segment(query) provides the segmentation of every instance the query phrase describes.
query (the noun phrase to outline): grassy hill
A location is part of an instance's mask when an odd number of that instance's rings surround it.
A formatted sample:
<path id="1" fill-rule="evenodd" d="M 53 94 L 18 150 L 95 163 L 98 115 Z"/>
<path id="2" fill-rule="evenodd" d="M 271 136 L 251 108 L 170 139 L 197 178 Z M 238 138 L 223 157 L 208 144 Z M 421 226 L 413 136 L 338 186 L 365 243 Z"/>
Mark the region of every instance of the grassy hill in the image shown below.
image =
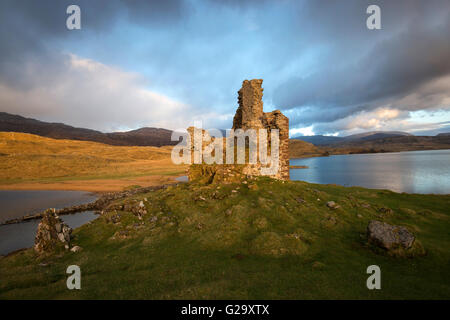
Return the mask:
<path id="1" fill-rule="evenodd" d="M 341 142 L 323 147 L 331 154 L 367 153 L 380 152 L 399 152 L 403 151 L 426 150 L 450 149 L 450 136 L 400 136 L 398 137 L 392 137 L 370 140 Z"/>
<path id="2" fill-rule="evenodd" d="M 125 132 L 117 132 L 105 133 L 90 129 L 73 127 L 62 123 L 52 123 L 46 122 L 11 114 L 4 112 L 0 112 L 0 131 L 7 132 L 12 132 L 27 133 L 55 139 L 63 139 L 89 141 L 103 143 L 111 145 L 128 146 L 161 146 L 178 144 L 175 142 L 171 141 L 171 137 L 172 131 L 160 128 L 149 128 L 147 127 Z"/>
<path id="3" fill-rule="evenodd" d="M 290 158 L 298 158 L 307 157 L 320 156 L 324 155 L 326 151 L 308 142 L 302 141 L 303 140 L 290 139 L 289 142 L 289 154 Z"/>
<path id="4" fill-rule="evenodd" d="M 225 299 L 450 299 L 450 211 L 450 195 L 421 195 L 399 194 L 384 190 L 372 190 L 356 187 L 348 188 L 331 185 L 318 185 L 295 181 L 283 182 L 263 177 L 237 184 L 219 184 L 201 185 L 192 183 L 139 195 L 116 202 L 101 216 L 93 222 L 75 230 L 73 243 L 82 247 L 82 251 L 76 253 L 61 251 L 44 258 L 36 257 L 33 250 L 26 250 L 0 259 L 0 299 L 7 299 Z M 427 252 L 425 256 L 410 258 L 394 258 L 368 245 L 365 234 L 367 224 L 372 218 L 404 226 L 414 233 Z M 82 274 L 81 290 L 66 290 L 66 267 L 73 264 L 80 266 Z M 382 290 L 367 290 L 367 267 L 375 264 L 381 267 Z M 141 221 L 131 211 L 142 200 L 147 211 Z M 334 201 L 341 207 L 333 210 L 326 206 L 326 201 Z"/>
<path id="5" fill-rule="evenodd" d="M 183 175 L 187 167 L 174 165 L 171 160 L 171 146 L 162 147 L 114 146 L 95 142 L 47 138 L 31 134 L 11 132 L 0 132 L 0 188 L 31 189 L 62 189 L 96 191 L 109 191 L 120 190 L 125 187 L 133 185 L 145 186 L 164 183 L 172 180 L 171 176 Z M 291 139 L 289 143 L 290 157 L 294 158 L 314 156 L 320 156 L 324 154 L 324 150 L 304 141 Z"/>
<path id="6" fill-rule="evenodd" d="M 427 150 L 450 149 L 450 136 L 445 134 L 440 134 L 436 136 L 414 136 L 410 134 L 402 132 L 370 132 L 343 137 L 317 136 L 310 136 L 298 137 L 290 140 L 290 144 L 293 148 L 292 158 L 298 157 L 295 150 L 299 148 L 299 153 L 302 154 L 303 149 L 312 156 L 316 156 L 332 154 L 346 154 L 369 153 L 392 152 Z M 303 141 L 314 145 L 311 147 L 310 145 L 302 145 L 294 141 Z M 316 148 L 314 151 L 312 147 Z"/>
<path id="7" fill-rule="evenodd" d="M 30 134 L 9 132 L 0 132 L 0 185 L 20 184 L 24 187 L 32 187 L 33 183 L 46 183 L 48 187 L 57 186 L 85 190 L 94 189 L 106 190 L 100 184 L 105 184 L 105 180 L 115 188 L 120 188 L 129 184 L 148 184 L 152 182 L 160 182 L 168 180 L 170 175 L 181 175 L 186 167 L 174 165 L 171 160 L 171 147 L 141 147 L 113 146 L 94 142 L 70 140 L 51 139 Z M 142 177 L 154 177 L 147 181 L 141 179 Z M 117 180 L 125 180 L 119 184 Z M 88 188 L 83 188 L 83 182 Z"/>

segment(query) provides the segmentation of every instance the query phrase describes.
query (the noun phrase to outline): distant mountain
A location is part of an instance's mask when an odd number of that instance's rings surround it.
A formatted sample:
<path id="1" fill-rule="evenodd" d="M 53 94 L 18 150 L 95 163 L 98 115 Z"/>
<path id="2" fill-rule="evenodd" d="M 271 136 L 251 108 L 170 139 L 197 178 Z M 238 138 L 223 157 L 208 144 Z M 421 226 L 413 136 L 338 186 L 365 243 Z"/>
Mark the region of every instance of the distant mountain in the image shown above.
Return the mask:
<path id="1" fill-rule="evenodd" d="M 351 135 L 343 137 L 329 136 L 318 135 L 312 136 L 299 136 L 292 138 L 295 139 L 302 140 L 311 143 L 315 145 L 331 145 L 350 142 L 358 142 L 388 138 L 406 136 L 414 136 L 408 133 L 397 131 L 372 131 L 363 133 Z"/>
<path id="2" fill-rule="evenodd" d="M 300 140 L 316 145 L 326 145 L 338 142 L 343 140 L 344 138 L 343 137 L 327 136 L 320 135 L 316 135 L 314 136 L 299 136 L 292 138 L 295 139 Z"/>
<path id="3" fill-rule="evenodd" d="M 106 134 L 116 145 L 141 146 L 153 146 L 174 145 L 179 143 L 171 141 L 171 137 L 172 131 L 167 129 L 147 127 L 125 132 L 121 132 L 107 133 Z"/>
<path id="4" fill-rule="evenodd" d="M 396 136 L 373 139 L 356 139 L 323 146 L 322 148 L 326 149 L 330 154 L 366 153 L 389 152 L 409 151 L 416 150 L 427 150 L 450 149 L 450 135 L 425 136 L 401 135 Z"/>
<path id="5" fill-rule="evenodd" d="M 0 131 L 13 132 L 20 132 L 34 134 L 41 136 L 57 139 L 66 139 L 90 141 L 98 142 L 112 145 L 125 146 L 153 146 L 174 145 L 178 143 L 171 140 L 172 130 L 157 128 L 143 128 L 126 132 L 121 132 L 103 133 L 99 131 L 89 129 L 73 127 L 62 123 L 50 123 L 3 112 L 0 112 Z"/>
<path id="6" fill-rule="evenodd" d="M 349 142 L 350 141 L 363 141 L 380 139 L 387 138 L 403 136 L 412 136 L 414 135 L 405 132 L 397 131 L 371 131 L 373 132 L 368 132 L 357 134 L 351 135 L 344 137 L 343 136 L 343 141 Z"/>
<path id="7" fill-rule="evenodd" d="M 438 136 L 450 136 L 450 132 L 446 132 L 448 133 L 440 133 L 436 135 Z"/>

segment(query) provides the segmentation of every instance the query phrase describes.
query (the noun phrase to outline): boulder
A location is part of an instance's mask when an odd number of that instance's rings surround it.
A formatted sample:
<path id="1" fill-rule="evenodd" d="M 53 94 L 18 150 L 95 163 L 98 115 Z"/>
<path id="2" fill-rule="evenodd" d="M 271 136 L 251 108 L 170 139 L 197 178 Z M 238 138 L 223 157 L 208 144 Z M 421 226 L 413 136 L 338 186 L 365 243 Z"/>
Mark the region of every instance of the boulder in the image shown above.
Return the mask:
<path id="1" fill-rule="evenodd" d="M 75 246 L 71 248 L 70 251 L 73 252 L 78 252 L 82 250 L 82 248 L 78 246 Z"/>
<path id="2" fill-rule="evenodd" d="M 382 248 L 386 250 L 390 253 L 394 255 L 404 255 L 408 250 L 412 252 L 413 246 L 415 246 L 417 241 L 414 235 L 404 227 L 402 226 L 391 225 L 387 223 L 373 220 L 368 223 L 367 232 L 368 242 L 378 247 Z M 423 248 L 418 244 L 416 245 L 420 247 L 420 252 L 424 252 Z"/>
<path id="3" fill-rule="evenodd" d="M 50 209 L 45 211 L 39 224 L 38 227 L 35 239 L 35 243 L 34 250 L 39 254 L 48 253 L 52 251 L 57 247 L 58 243 L 62 243 L 68 249 L 70 246 L 71 235 L 72 229 L 65 224 L 56 214 L 54 209 Z"/>
<path id="4" fill-rule="evenodd" d="M 336 209 L 340 208 L 339 204 L 338 206 L 334 201 L 328 201 L 326 204 L 327 207 L 331 209 Z"/>

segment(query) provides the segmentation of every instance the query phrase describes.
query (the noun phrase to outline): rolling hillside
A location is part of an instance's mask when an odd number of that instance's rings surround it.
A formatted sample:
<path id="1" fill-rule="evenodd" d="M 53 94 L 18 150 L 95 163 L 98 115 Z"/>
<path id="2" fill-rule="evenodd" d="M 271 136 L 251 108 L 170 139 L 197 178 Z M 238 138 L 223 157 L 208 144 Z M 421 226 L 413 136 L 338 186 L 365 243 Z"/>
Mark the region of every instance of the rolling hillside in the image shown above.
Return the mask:
<path id="1" fill-rule="evenodd" d="M 295 139 L 305 141 L 313 144 L 318 146 L 325 145 L 329 145 L 340 144 L 350 142 L 362 142 L 371 140 L 375 140 L 394 137 L 413 136 L 413 135 L 405 132 L 397 131 L 371 131 L 342 137 L 334 136 L 315 135 L 313 136 L 299 136 L 292 138 Z"/>
<path id="2" fill-rule="evenodd" d="M 291 139 L 289 141 L 289 157 L 292 158 L 301 158 L 306 157 L 323 156 L 326 151 L 319 147 L 315 146 L 312 144 L 301 140 Z"/>
<path id="3" fill-rule="evenodd" d="M 53 184 L 58 184 L 58 189 L 89 190 L 98 191 L 115 190 L 131 185 L 137 184 L 142 186 L 154 184 L 158 179 L 160 183 L 173 179 L 169 176 L 176 176 L 184 174 L 185 166 L 175 166 L 171 160 L 171 147 L 145 147 L 113 146 L 94 142 L 47 138 L 24 133 L 6 132 L 0 132 L 0 187 L 15 185 L 19 188 L 29 187 L 33 189 L 32 183 L 37 183 L 39 188 L 53 188 Z"/>
<path id="4" fill-rule="evenodd" d="M 172 130 L 157 128 L 143 128 L 126 132 L 119 132 L 105 133 L 98 131 L 89 129 L 73 127 L 62 123 L 50 123 L 24 117 L 3 112 L 0 112 L 0 131 L 9 132 L 23 132 L 56 139 L 64 139 L 90 141 L 103 143 L 111 145 L 128 146 L 155 146 L 174 145 L 178 143 L 171 141 Z"/>
<path id="5" fill-rule="evenodd" d="M 405 132 L 392 131 L 388 132 L 376 131 L 352 135 L 345 137 L 321 136 L 308 136 L 291 139 L 291 141 L 301 141 L 305 143 L 311 142 L 319 153 L 338 154 L 367 153 L 392 152 L 423 150 L 450 149 L 450 135 L 444 134 L 439 134 L 435 136 L 415 136 Z"/>
<path id="6" fill-rule="evenodd" d="M 72 244 L 83 248 L 78 252 L 65 251 L 63 247 L 48 256 L 37 256 L 33 249 L 20 251 L 0 259 L 0 299 L 349 299 L 448 299 L 450 295 L 449 267 L 450 255 L 450 217 L 449 213 L 450 195 L 401 194 L 388 191 L 330 185 L 311 184 L 299 181 L 281 181 L 259 177 L 231 184 L 200 184 L 194 182 L 134 195 L 111 203 L 96 220 L 74 230 Z M 366 235 L 367 225 L 372 219 L 403 226 L 415 235 L 416 257 L 413 249 L 408 258 L 390 256 L 388 251 L 369 244 Z M 77 265 L 82 267 L 82 290 L 67 290 L 65 271 L 68 265 Z M 367 290 L 367 269 L 369 265 L 377 265 L 382 267 L 382 290 Z M 340 205 L 334 209 L 327 207 L 330 200 Z M 142 217 L 133 213 L 144 208 Z"/>
<path id="7" fill-rule="evenodd" d="M 362 140 L 354 141 L 342 142 L 326 146 L 324 146 L 328 151 L 328 152 L 333 154 L 362 153 L 393 152 L 425 150 L 450 149 L 450 136 L 395 136 L 397 137 L 379 138 L 379 139 L 360 141 Z"/>

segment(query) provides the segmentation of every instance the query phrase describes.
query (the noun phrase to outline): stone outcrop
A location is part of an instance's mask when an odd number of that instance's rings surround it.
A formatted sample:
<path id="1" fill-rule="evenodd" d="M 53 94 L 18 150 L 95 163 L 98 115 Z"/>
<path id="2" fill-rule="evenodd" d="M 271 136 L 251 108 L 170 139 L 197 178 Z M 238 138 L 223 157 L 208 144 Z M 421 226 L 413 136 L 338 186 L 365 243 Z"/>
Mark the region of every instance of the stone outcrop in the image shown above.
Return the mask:
<path id="1" fill-rule="evenodd" d="M 372 220 L 367 227 L 368 241 L 388 250 L 401 246 L 405 249 L 409 249 L 412 245 L 415 239 L 414 235 L 408 231 L 405 227 L 398 226 L 394 226 L 380 221 L 376 221 Z"/>
<path id="2" fill-rule="evenodd" d="M 278 179 L 285 180 L 289 180 L 289 119 L 278 110 L 265 113 L 263 109 L 262 95 L 263 97 L 262 79 L 244 80 L 242 86 L 238 93 L 238 102 L 239 106 L 234 117 L 232 130 L 242 129 L 245 130 L 254 129 L 259 136 L 259 129 L 265 129 L 267 132 L 268 149 L 275 145 L 271 141 L 271 133 L 275 128 L 279 133 L 279 156 L 278 169 L 276 173 L 269 176 Z M 210 183 L 217 181 L 226 182 L 235 180 L 239 180 L 246 176 L 258 176 L 262 175 L 261 170 L 263 166 L 258 159 L 257 163 L 234 164 L 192 164 L 188 171 L 189 180 L 203 180 Z M 191 127 L 187 129 L 191 137 L 191 160 L 193 160 L 193 152 L 200 147 L 194 145 L 194 128 Z M 209 136 L 207 131 L 202 130 L 202 137 L 206 137 L 206 140 L 214 141 L 216 139 Z M 226 137 L 223 141 L 224 151 L 226 144 Z M 245 158 L 248 160 L 248 153 Z M 203 150 L 206 147 L 202 145 Z"/>
<path id="3" fill-rule="evenodd" d="M 421 245 L 416 239 L 414 235 L 404 227 L 392 225 L 381 221 L 371 220 L 367 227 L 367 237 L 370 244 L 385 250 L 391 255 L 396 256 L 408 256 L 421 255 L 425 254 L 425 251 Z"/>
<path id="4" fill-rule="evenodd" d="M 66 249 L 70 249 L 70 245 L 71 235 L 72 229 L 65 224 L 56 214 L 54 209 L 49 209 L 43 214 L 41 222 L 39 223 L 37 233 L 35 239 L 35 243 L 34 250 L 39 254 L 48 253 L 56 249 L 59 243 L 62 243 Z"/>

